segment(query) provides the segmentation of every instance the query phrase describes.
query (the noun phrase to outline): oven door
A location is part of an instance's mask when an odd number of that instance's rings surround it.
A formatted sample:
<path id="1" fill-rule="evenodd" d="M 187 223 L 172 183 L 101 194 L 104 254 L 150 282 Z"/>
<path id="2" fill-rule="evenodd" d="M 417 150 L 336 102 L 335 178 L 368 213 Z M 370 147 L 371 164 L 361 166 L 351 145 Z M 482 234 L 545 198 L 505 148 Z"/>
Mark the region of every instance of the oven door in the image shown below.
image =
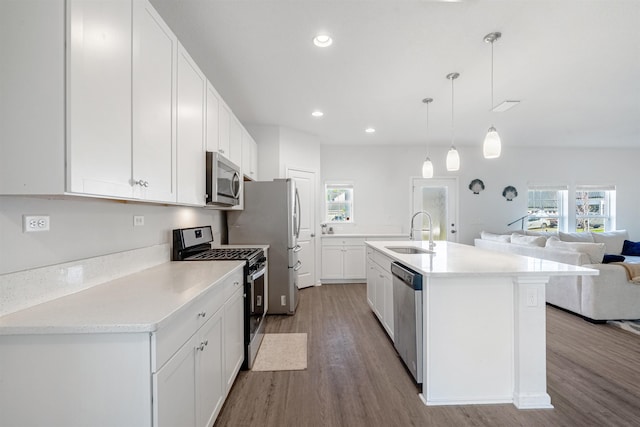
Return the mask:
<path id="1" fill-rule="evenodd" d="M 248 320 L 249 326 L 249 341 L 252 342 L 256 333 L 260 328 L 262 322 L 267 309 L 267 299 L 265 281 L 266 266 L 264 264 L 259 267 L 257 271 L 250 273 L 247 278 L 247 284 L 248 310 L 249 316 Z"/>

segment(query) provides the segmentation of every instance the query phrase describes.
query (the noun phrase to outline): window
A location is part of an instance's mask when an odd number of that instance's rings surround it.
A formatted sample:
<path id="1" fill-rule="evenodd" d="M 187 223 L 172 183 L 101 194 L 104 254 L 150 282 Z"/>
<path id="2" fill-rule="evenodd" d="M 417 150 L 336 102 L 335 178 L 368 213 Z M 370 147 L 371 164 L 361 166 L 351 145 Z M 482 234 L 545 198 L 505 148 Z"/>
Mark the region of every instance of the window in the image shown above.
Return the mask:
<path id="1" fill-rule="evenodd" d="M 615 229 L 615 187 L 611 186 L 577 186 L 575 195 L 576 213 L 576 232 L 590 231 L 599 232 Z"/>
<path id="2" fill-rule="evenodd" d="M 325 184 L 325 223 L 352 223 L 354 218 L 353 203 L 353 184 Z"/>
<path id="3" fill-rule="evenodd" d="M 568 191 L 566 186 L 530 186 L 528 192 L 528 215 L 526 219 L 527 229 L 537 231 L 544 231 L 549 230 L 554 231 L 558 229 L 566 229 L 565 225 L 567 214 L 566 210 Z"/>

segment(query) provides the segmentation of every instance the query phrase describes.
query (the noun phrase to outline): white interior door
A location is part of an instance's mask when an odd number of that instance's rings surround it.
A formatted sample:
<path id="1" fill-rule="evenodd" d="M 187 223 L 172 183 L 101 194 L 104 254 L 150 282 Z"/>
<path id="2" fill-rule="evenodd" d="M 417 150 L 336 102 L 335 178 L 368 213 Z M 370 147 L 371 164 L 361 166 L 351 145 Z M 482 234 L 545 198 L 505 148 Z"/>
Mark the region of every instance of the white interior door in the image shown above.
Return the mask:
<path id="1" fill-rule="evenodd" d="M 433 228 L 433 240 L 447 240 L 453 242 L 457 242 L 458 208 L 458 179 L 454 177 L 452 178 L 436 178 L 432 179 L 414 178 L 412 182 L 412 205 L 411 216 L 416 212 L 424 210 L 432 216 Z M 421 215 L 415 218 L 414 225 L 414 239 L 419 240 L 428 240 L 428 231 L 419 232 L 420 229 L 427 230 L 429 225 L 427 215 Z"/>
<path id="2" fill-rule="evenodd" d="M 316 197 L 315 191 L 316 187 L 316 176 L 315 172 L 308 171 L 297 169 L 287 168 L 287 177 L 293 179 L 299 194 L 300 202 L 300 234 L 298 238 L 298 244 L 301 248 L 298 254 L 298 259 L 301 263 L 301 267 L 298 271 L 298 288 L 303 288 L 315 285 L 316 270 L 315 265 L 315 227 Z"/>

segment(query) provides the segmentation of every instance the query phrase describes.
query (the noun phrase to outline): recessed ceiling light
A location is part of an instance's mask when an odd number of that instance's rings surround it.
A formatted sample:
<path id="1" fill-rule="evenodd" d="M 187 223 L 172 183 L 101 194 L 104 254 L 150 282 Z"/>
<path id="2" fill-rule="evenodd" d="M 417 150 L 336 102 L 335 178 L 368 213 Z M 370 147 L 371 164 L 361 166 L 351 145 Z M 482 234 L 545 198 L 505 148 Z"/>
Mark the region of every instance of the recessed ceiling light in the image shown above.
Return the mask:
<path id="1" fill-rule="evenodd" d="M 366 128 L 365 131 L 367 133 L 374 133 L 376 130 L 375 129 L 370 127 L 371 128 Z"/>
<path id="2" fill-rule="evenodd" d="M 321 117 L 325 114 L 321 111 L 317 110 L 315 111 L 314 111 L 310 114 L 314 117 Z"/>
<path id="3" fill-rule="evenodd" d="M 331 45 L 333 41 L 332 39 L 329 35 L 325 34 L 320 34 L 315 37 L 314 36 L 313 42 L 316 46 L 321 47 L 327 47 Z"/>
<path id="4" fill-rule="evenodd" d="M 500 104 L 496 106 L 492 109 L 492 112 L 503 112 L 508 110 L 518 105 L 521 102 L 518 100 L 505 100 Z"/>

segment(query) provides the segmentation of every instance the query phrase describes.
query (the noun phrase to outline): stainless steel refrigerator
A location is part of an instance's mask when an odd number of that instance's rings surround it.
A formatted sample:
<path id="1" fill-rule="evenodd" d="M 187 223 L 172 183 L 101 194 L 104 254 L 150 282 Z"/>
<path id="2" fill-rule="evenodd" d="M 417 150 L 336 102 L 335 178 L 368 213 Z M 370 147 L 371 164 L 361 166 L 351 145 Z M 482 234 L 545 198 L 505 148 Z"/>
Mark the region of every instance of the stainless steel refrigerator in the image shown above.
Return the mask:
<path id="1" fill-rule="evenodd" d="M 294 180 L 288 179 L 277 179 L 272 181 L 249 181 L 244 183 L 244 209 L 240 211 L 227 211 L 228 239 L 229 244 L 268 244 L 268 303 L 267 314 L 294 314 L 298 303 L 298 271 L 302 265 L 297 256 L 300 248 L 297 244 L 300 228 L 299 215 L 300 203 Z"/>

